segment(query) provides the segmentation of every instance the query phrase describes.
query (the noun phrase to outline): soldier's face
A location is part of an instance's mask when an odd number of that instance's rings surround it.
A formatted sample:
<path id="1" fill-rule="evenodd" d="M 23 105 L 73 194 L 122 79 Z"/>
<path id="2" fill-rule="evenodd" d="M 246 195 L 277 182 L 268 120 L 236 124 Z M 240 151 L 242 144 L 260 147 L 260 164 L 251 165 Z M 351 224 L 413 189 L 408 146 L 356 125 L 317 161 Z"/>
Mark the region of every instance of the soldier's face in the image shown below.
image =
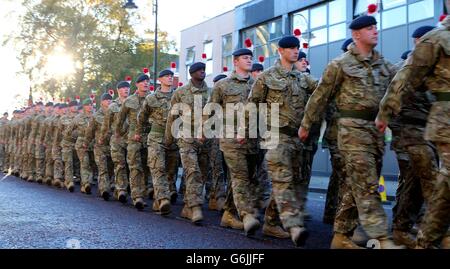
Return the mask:
<path id="1" fill-rule="evenodd" d="M 253 71 L 251 74 L 254 79 L 256 79 L 258 75 L 262 73 L 262 71 L 258 71 L 260 70 L 256 71 Z"/>
<path id="2" fill-rule="evenodd" d="M 83 105 L 84 112 L 89 114 L 90 113 L 91 113 L 93 108 L 92 107 L 91 105 L 85 105 L 84 107 Z"/>
<path id="3" fill-rule="evenodd" d="M 149 87 L 149 81 L 147 80 L 143 80 L 145 81 L 142 81 L 138 83 L 136 83 L 136 88 L 137 86 L 138 91 L 143 92 L 144 92 L 148 91 Z"/>
<path id="4" fill-rule="evenodd" d="M 252 68 L 253 62 L 252 64 L 253 58 L 253 57 L 249 55 L 241 55 L 243 56 L 236 57 L 234 60 L 234 64 L 237 70 L 238 69 L 239 69 L 243 71 L 250 72 L 250 71 Z"/>
<path id="5" fill-rule="evenodd" d="M 301 58 L 300 60 L 295 63 L 296 68 L 300 71 L 303 72 L 305 72 L 307 69 L 308 64 L 305 58 Z"/>
<path id="6" fill-rule="evenodd" d="M 292 48 L 279 48 L 279 52 L 281 56 L 282 59 L 293 64 L 298 60 L 299 49 L 298 47 L 294 47 Z"/>
<path id="7" fill-rule="evenodd" d="M 118 89 L 118 93 L 121 98 L 127 98 L 129 96 L 130 88 L 128 87 L 123 87 Z"/>
<path id="8" fill-rule="evenodd" d="M 191 77 L 196 80 L 200 80 L 201 81 L 205 79 L 206 75 L 206 73 L 204 69 L 200 69 L 202 70 L 199 70 L 191 74 Z"/>
<path id="9" fill-rule="evenodd" d="M 376 25 L 373 25 L 366 27 L 356 31 L 357 35 L 356 39 L 357 38 L 362 43 L 368 45 L 376 46 L 378 42 L 378 30 Z"/>
<path id="10" fill-rule="evenodd" d="M 101 105 L 104 109 L 108 108 L 112 101 L 110 100 L 103 100 L 102 102 L 101 100 Z"/>
<path id="11" fill-rule="evenodd" d="M 165 75 L 167 76 L 160 77 L 159 80 L 161 84 L 162 85 L 168 87 L 172 86 L 173 84 L 173 76 L 171 75 Z"/>

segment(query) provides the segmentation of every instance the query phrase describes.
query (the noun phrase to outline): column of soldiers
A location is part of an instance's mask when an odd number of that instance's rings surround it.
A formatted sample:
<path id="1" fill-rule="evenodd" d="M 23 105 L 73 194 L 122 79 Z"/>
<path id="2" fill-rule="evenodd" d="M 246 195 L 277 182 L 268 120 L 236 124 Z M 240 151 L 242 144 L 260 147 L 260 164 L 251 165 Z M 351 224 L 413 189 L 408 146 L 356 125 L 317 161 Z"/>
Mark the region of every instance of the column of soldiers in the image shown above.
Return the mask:
<path id="1" fill-rule="evenodd" d="M 26 180 L 39 182 L 74 191 L 78 176 L 82 193 L 90 194 L 97 176 L 98 193 L 104 200 L 115 199 L 126 204 L 129 194 L 135 208 L 144 210 L 146 198 L 153 199 L 152 210 L 162 215 L 169 215 L 178 195 L 177 188 L 178 166 L 181 161 L 185 177 L 182 216 L 197 225 L 202 224 L 205 190 L 209 209 L 222 211 L 221 226 L 241 230 L 248 236 L 255 234 L 263 221 L 262 234 L 279 238 L 290 238 L 296 246 L 303 246 L 308 236 L 305 220 L 310 216 L 305 208 L 313 157 L 317 149 L 322 121 L 326 121 L 324 144 L 329 148 L 333 170 L 330 180 L 323 222 L 335 225 L 331 248 L 359 249 L 352 239 L 355 230 L 359 225 L 370 238 L 377 239 L 381 248 L 431 248 L 436 247 L 449 248 L 450 196 L 450 70 L 450 16 L 438 28 L 422 27 L 412 34 L 417 47 L 400 63 L 393 65 L 374 49 L 378 41 L 377 20 L 371 16 L 360 16 L 349 25 L 353 36 L 342 45 L 343 53 L 328 64 L 320 80 L 314 79 L 308 71 L 305 53 L 299 51 L 300 40 L 293 36 L 283 37 L 278 43 L 279 60 L 266 71 L 261 64 L 253 64 L 253 51 L 239 48 L 233 54 L 234 69 L 229 76 L 218 75 L 211 89 L 205 82 L 205 64 L 200 62 L 191 65 L 189 71 L 191 78 L 185 86 L 173 89 L 173 72 L 165 69 L 159 73 L 160 88 L 149 94 L 149 76 L 141 73 L 135 80 L 137 91 L 130 96 L 131 83 L 124 81 L 117 83 L 118 98 L 114 100 L 109 93 L 102 94 L 100 109 L 93 114 L 92 100 L 59 104 L 39 102 L 23 110 L 16 110 L 9 122 L 5 113 L 0 120 L 0 168 Z M 268 118 L 264 120 L 271 133 L 278 133 L 278 143 L 266 149 L 270 136 L 249 137 L 250 130 L 259 126 L 233 121 L 234 137 L 213 138 L 205 136 L 201 129 L 213 115 L 203 115 L 203 108 L 208 104 L 219 104 L 225 112 L 228 104 L 256 104 L 257 111 L 266 103 Z M 388 122 L 393 134 L 393 148 L 397 154 L 400 169 L 399 186 L 391 234 L 378 190 L 378 179 L 381 173 L 385 130 Z M 271 120 L 273 105 L 280 111 L 276 121 Z M 74 172 L 76 159 L 80 161 L 79 176 Z M 416 241 L 413 236 L 415 223 L 419 228 Z M 183 124 L 180 131 L 173 127 L 181 120 Z M 222 130 L 216 125 L 214 131 Z"/>

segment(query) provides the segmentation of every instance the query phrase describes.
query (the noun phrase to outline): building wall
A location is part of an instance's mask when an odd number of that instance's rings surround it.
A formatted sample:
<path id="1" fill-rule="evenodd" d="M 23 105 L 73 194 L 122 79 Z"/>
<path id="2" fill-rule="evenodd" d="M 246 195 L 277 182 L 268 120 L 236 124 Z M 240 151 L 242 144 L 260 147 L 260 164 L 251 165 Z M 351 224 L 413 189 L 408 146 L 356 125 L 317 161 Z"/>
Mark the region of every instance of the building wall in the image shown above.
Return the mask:
<path id="1" fill-rule="evenodd" d="M 184 30 L 181 33 L 180 65 L 179 68 L 179 81 L 185 83 L 189 80 L 185 64 L 186 60 L 187 49 L 191 47 L 195 47 L 195 58 L 194 62 L 201 61 L 201 57 L 204 50 L 204 45 L 205 41 L 212 41 L 213 47 L 213 53 L 212 57 L 213 61 L 213 73 L 207 76 L 205 80 L 209 86 L 212 86 L 212 79 L 218 74 L 222 72 L 222 36 L 233 33 L 235 29 L 234 22 L 234 10 L 232 10 L 199 24 Z"/>

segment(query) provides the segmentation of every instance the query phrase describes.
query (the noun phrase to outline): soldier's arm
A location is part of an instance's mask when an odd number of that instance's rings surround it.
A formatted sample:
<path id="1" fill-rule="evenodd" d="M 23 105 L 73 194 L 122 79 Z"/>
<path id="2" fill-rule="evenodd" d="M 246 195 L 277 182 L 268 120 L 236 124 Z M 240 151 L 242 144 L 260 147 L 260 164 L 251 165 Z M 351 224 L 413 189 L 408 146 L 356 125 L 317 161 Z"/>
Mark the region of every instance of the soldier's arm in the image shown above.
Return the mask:
<path id="1" fill-rule="evenodd" d="M 100 130 L 100 135 L 99 140 L 103 142 L 106 138 L 110 130 L 112 123 L 113 119 L 113 115 L 112 111 L 108 108 L 106 112 L 105 110 L 105 114 Z"/>
<path id="2" fill-rule="evenodd" d="M 333 61 L 327 66 L 319 82 L 317 87 L 314 91 L 309 99 L 305 108 L 304 116 L 302 122 L 301 126 L 306 130 L 310 130 L 312 123 L 320 121 L 322 115 L 324 110 L 329 102 L 330 96 L 334 95 L 337 86 L 342 78 L 341 69 L 337 62 Z"/>
<path id="3" fill-rule="evenodd" d="M 137 119 L 136 134 L 142 134 L 143 128 L 143 127 L 146 123 L 148 119 L 151 109 L 146 98 L 144 101 L 142 106 L 139 112 L 138 111 Z"/>
<path id="4" fill-rule="evenodd" d="M 95 116 L 94 116 L 89 120 L 88 125 L 85 130 L 85 135 L 84 133 L 86 140 L 84 141 L 93 141 L 95 136 L 95 132 L 97 128 L 97 122 L 95 118 Z"/>
<path id="5" fill-rule="evenodd" d="M 265 102 L 265 101 L 267 94 L 267 88 L 266 88 L 263 76 L 259 75 L 261 76 L 258 76 L 253 85 L 248 97 L 248 102 L 252 102 L 256 104 L 258 106 L 260 102 L 261 103 Z"/>
<path id="6" fill-rule="evenodd" d="M 178 96 L 179 94 L 179 90 L 175 91 L 171 99 L 171 107 L 168 114 L 167 119 L 165 133 L 165 140 L 167 145 L 169 145 L 173 143 L 174 142 L 174 138 L 172 135 L 171 128 L 173 123 L 178 116 L 179 115 L 172 115 L 171 110 L 174 108 L 175 104 L 179 103 L 179 101 L 180 101 Z"/>
<path id="7" fill-rule="evenodd" d="M 320 81 L 316 79 L 311 75 L 306 73 L 305 75 L 306 81 L 308 85 L 308 93 L 311 94 L 312 94 L 317 87 L 319 82 Z"/>
<path id="8" fill-rule="evenodd" d="M 114 127 L 115 132 L 120 135 L 120 130 L 122 130 L 122 127 L 125 123 L 129 110 L 129 109 L 126 105 L 126 101 L 121 107 L 119 112 L 118 113 L 117 117 L 118 117 Z"/>
<path id="9" fill-rule="evenodd" d="M 385 95 L 381 101 L 379 111 L 377 118 L 382 121 L 388 123 L 392 114 L 398 114 L 401 109 L 402 96 L 409 90 L 415 90 L 420 87 L 423 83 L 425 76 L 431 71 L 438 60 L 440 53 L 440 46 L 426 39 L 418 43 L 415 48 L 406 61 L 405 65 L 398 71 L 391 82 Z"/>

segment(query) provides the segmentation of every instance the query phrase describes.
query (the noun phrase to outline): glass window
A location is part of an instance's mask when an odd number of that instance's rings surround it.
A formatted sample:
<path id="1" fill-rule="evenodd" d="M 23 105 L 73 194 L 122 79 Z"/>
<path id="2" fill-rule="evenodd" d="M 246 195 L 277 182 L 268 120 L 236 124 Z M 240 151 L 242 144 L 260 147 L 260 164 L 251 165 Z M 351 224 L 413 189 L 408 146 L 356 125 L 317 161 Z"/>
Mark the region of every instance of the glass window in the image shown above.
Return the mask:
<path id="1" fill-rule="evenodd" d="M 282 28 L 282 23 L 281 19 L 279 19 L 274 21 L 273 21 L 269 23 L 268 27 L 270 35 L 270 40 L 281 37 L 283 35 Z"/>
<path id="2" fill-rule="evenodd" d="M 329 9 L 330 11 L 328 15 L 329 15 L 329 23 L 330 25 L 346 21 L 346 1 L 348 0 L 336 0 L 329 3 Z"/>
<path id="3" fill-rule="evenodd" d="M 232 45 L 232 34 L 227 34 L 222 37 L 222 51 L 223 55 L 225 55 L 232 54 L 233 50 Z"/>
<path id="4" fill-rule="evenodd" d="M 329 27 L 329 42 L 332 42 L 344 39 L 346 38 L 346 23 L 343 23 L 339 24 Z"/>
<path id="5" fill-rule="evenodd" d="M 310 46 L 315 46 L 327 43 L 327 28 L 323 28 L 323 29 L 312 31 L 312 36 L 310 42 Z"/>
<path id="6" fill-rule="evenodd" d="M 212 74 L 213 72 L 213 62 L 212 60 L 208 60 L 206 63 L 206 69 L 205 71 L 207 76 Z"/>
<path id="7" fill-rule="evenodd" d="M 377 0 L 357 0 L 356 3 L 354 12 L 354 16 L 357 16 L 363 13 L 367 12 L 368 5 L 373 4 L 377 4 Z"/>
<path id="8" fill-rule="evenodd" d="M 254 46 L 258 46 L 263 45 L 267 43 L 269 39 L 269 35 L 268 26 L 269 25 L 265 24 L 257 27 L 256 26 L 255 35 L 256 39 L 251 41 L 255 42 L 254 43 Z"/>
<path id="9" fill-rule="evenodd" d="M 385 29 L 393 27 L 404 24 L 406 24 L 406 17 L 407 19 L 406 12 L 406 6 L 401 6 L 403 7 L 396 8 L 382 12 L 382 29 Z"/>
<path id="10" fill-rule="evenodd" d="M 296 13 L 293 16 L 293 29 L 299 28 L 302 32 L 307 32 L 309 28 L 308 26 L 309 16 L 308 10 L 304 10 L 304 11 Z"/>
<path id="11" fill-rule="evenodd" d="M 406 4 L 406 0 L 383 0 L 382 2 L 383 6 L 383 10 L 389 9 L 395 7 Z"/>
<path id="12" fill-rule="evenodd" d="M 263 57 L 268 58 L 270 56 L 270 52 L 267 45 L 263 45 L 265 46 L 260 46 L 255 48 L 254 53 L 254 58 L 256 58 L 260 56 L 265 56 Z"/>
<path id="13" fill-rule="evenodd" d="M 413 22 L 433 17 L 434 15 L 434 0 L 424 0 L 408 5 L 408 10 L 409 22 Z"/>
<path id="14" fill-rule="evenodd" d="M 192 47 L 187 49 L 186 60 L 186 65 L 192 64 L 194 62 L 195 58 L 195 53 L 194 48 L 196 47 Z"/>
<path id="15" fill-rule="evenodd" d="M 325 5 L 324 5 L 311 9 L 311 19 L 310 24 L 311 28 L 315 28 L 326 25 L 327 23 L 327 6 Z"/>
<path id="16" fill-rule="evenodd" d="M 209 42 L 204 43 L 204 53 L 206 53 L 207 59 L 212 59 L 213 55 L 213 45 L 212 41 L 207 41 Z"/>
<path id="17" fill-rule="evenodd" d="M 227 57 L 223 57 L 222 65 L 222 69 L 223 67 L 227 67 L 229 69 L 227 70 L 232 70 L 233 68 L 232 56 L 225 56 Z"/>

